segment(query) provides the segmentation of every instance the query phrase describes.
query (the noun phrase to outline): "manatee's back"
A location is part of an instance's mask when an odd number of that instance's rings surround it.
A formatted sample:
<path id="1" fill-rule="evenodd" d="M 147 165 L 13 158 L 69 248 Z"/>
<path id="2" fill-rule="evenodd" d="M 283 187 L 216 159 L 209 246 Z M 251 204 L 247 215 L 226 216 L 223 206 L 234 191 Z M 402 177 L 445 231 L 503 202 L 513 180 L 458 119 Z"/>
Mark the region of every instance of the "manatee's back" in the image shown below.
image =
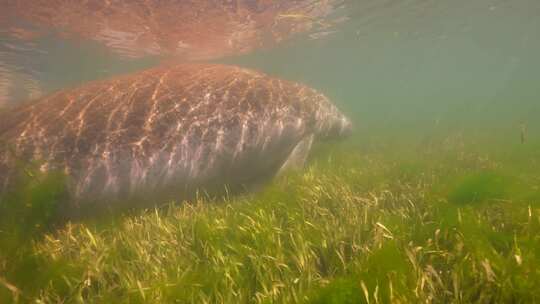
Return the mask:
<path id="1" fill-rule="evenodd" d="M 322 95 L 307 87 L 236 67 L 207 64 L 189 64 L 168 68 L 158 68 L 135 74 L 87 84 L 78 88 L 60 91 L 21 108 L 10 110 L 0 124 L 0 135 L 15 152 L 17 158 L 42 161 L 42 170 L 59 170 L 65 172 L 72 181 L 72 192 L 77 196 L 93 195 L 97 197 L 104 193 L 130 193 L 136 189 L 160 187 L 171 181 L 180 182 L 218 178 L 233 180 L 243 177 L 239 170 L 246 170 L 246 180 L 265 171 L 277 169 L 305 133 L 313 133 L 317 118 L 316 111 Z M 11 162 L 9 153 L 4 153 L 4 167 Z"/>
<path id="2" fill-rule="evenodd" d="M 7 186 L 7 177 L 8 173 L 7 160 L 4 160 L 5 156 L 3 155 L 7 153 L 7 148 L 5 140 L 2 135 L 5 131 L 8 125 L 7 116 L 4 111 L 0 110 L 0 197 L 5 190 Z"/>
<path id="3" fill-rule="evenodd" d="M 15 112 L 8 109 L 0 109 L 0 197 L 8 188 L 9 181 L 9 177 L 13 174 L 14 166 L 13 152 L 13 148 L 9 142 L 7 134 L 10 128 L 13 128 L 18 118 L 21 114 L 19 112 Z"/>

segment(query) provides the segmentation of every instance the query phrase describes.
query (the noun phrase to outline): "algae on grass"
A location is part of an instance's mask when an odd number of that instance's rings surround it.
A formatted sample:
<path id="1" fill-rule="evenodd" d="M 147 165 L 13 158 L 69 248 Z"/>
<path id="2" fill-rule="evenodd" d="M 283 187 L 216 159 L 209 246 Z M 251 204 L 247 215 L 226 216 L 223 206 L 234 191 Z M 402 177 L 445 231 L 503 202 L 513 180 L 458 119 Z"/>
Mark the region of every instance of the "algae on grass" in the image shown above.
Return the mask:
<path id="1" fill-rule="evenodd" d="M 70 288 L 62 281 L 62 276 L 69 273 L 70 267 L 66 260 L 52 261 L 45 256 L 36 254 L 34 250 L 34 242 L 39 242 L 45 234 L 57 228 L 59 217 L 59 208 L 66 197 L 65 186 L 65 177 L 61 174 L 53 172 L 45 175 L 36 169 L 34 164 L 20 164 L 19 172 L 15 189 L 11 189 L 0 197 L 0 303 L 7 303 L 15 299 L 21 299 L 27 301 L 37 296 L 43 287 L 47 285 L 55 286 L 60 294 L 68 294 Z"/>
<path id="2" fill-rule="evenodd" d="M 315 293 L 314 294 L 308 304 L 362 304 L 367 303 L 364 296 L 360 283 L 356 278 L 337 278 L 326 286 Z"/>
<path id="3" fill-rule="evenodd" d="M 481 203 L 490 200 L 499 200 L 507 198 L 508 194 L 508 188 L 513 181 L 508 177 L 491 171 L 484 171 L 470 174 L 460 178 L 456 186 L 449 193 L 448 198 L 450 202 L 463 205 L 468 204 Z"/>

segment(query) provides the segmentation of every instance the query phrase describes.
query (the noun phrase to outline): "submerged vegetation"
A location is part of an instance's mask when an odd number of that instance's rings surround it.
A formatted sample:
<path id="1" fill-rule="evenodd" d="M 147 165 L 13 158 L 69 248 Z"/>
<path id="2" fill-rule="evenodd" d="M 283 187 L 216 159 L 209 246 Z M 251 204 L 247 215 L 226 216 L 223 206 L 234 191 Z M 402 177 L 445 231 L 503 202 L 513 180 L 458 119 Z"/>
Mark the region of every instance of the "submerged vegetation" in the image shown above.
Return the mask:
<path id="1" fill-rule="evenodd" d="M 2 210 L 0 238 L 0 302 L 77 303 L 418 303 L 533 303 L 540 291 L 540 204 L 538 149 L 532 144 L 495 149 L 496 143 L 474 146 L 451 138 L 436 144 L 415 144 L 410 142 L 355 140 L 337 145 L 320 146 L 306 170 L 281 177 L 257 193 L 214 200 L 202 196 L 195 200 L 106 218 L 64 223 L 61 227 L 45 228 L 61 192 L 58 178 L 22 180 L 23 189 L 3 200 L 2 206 L 22 206 L 17 212 Z"/>
<path id="2" fill-rule="evenodd" d="M 20 173 L 6 194 L 0 184 L 0 303 L 280 303 L 323 304 L 394 303 L 540 303 L 540 102 L 538 84 L 540 65 L 540 0 L 419 1 L 287 0 L 202 1 L 70 1 L 3 0 L 0 10 L 0 156 L 11 146 L 13 121 L 28 122 L 20 140 L 32 146 L 31 138 L 48 144 L 74 141 L 73 134 L 109 145 L 138 141 L 142 158 L 148 147 L 159 150 L 161 140 L 137 139 L 134 126 L 155 126 L 156 134 L 175 134 L 189 125 L 184 120 L 168 133 L 172 121 L 189 112 L 198 123 L 206 112 L 218 115 L 193 129 L 193 137 L 207 141 L 215 135 L 218 148 L 225 128 L 236 124 L 210 105 L 223 92 L 222 104 L 248 104 L 250 100 L 294 100 L 290 91 L 272 80 L 259 87 L 250 71 L 245 82 L 195 70 L 193 81 L 179 82 L 172 74 L 148 75 L 129 85 L 117 79 L 97 90 L 95 84 L 43 97 L 43 107 L 12 116 L 19 99 L 160 65 L 167 66 L 192 60 L 226 64 L 262 71 L 271 76 L 305 84 L 325 94 L 355 125 L 355 134 L 345 142 L 320 143 L 303 170 L 284 174 L 248 193 L 226 193 L 223 198 L 201 193 L 185 201 L 159 203 L 154 193 L 118 202 L 122 207 L 145 203 L 146 209 L 106 211 L 76 209 L 81 218 L 66 220 L 66 181 L 61 174 L 41 174 L 38 164 L 14 163 Z M 99 154 L 93 145 L 77 140 L 77 149 L 60 149 L 50 159 L 88 151 L 93 157 Z M 233 113 L 264 129 L 265 123 L 256 121 L 259 106 Z M 52 106 L 59 95 L 65 96 L 66 107 Z M 168 109 L 172 100 L 182 101 L 182 106 Z M 29 155 L 44 155 L 47 149 L 37 149 Z M 293 107 L 289 113 L 302 112 L 305 106 Z M 181 94 L 174 89 L 181 84 L 187 89 Z M 264 116 L 278 117 L 281 109 Z M 48 115 L 25 115 L 49 110 Z M 204 107 L 190 107 L 198 99 Z M 108 114 L 108 119 L 90 113 Z"/>

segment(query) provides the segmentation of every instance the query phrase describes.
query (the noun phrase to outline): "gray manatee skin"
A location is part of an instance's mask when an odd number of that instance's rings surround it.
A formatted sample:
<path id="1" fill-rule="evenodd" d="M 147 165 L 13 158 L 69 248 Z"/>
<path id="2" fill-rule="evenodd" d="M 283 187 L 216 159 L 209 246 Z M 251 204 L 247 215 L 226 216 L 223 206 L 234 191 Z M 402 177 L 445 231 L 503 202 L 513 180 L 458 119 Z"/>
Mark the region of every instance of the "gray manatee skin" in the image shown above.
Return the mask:
<path id="1" fill-rule="evenodd" d="M 239 67 L 214 64 L 182 64 L 170 67 L 161 67 L 57 92 L 23 106 L 0 113 L 0 139 L 6 148 L 0 150 L 0 189 L 7 189 L 16 159 L 40 161 L 40 170 L 46 172 L 52 170 L 64 172 L 69 178 L 69 190 L 75 202 L 96 201 L 101 198 L 122 198 L 144 193 L 159 194 L 164 193 L 181 194 L 189 188 L 215 184 L 240 185 L 252 183 L 263 177 L 271 177 L 283 166 L 297 145 L 309 139 L 339 137 L 350 130 L 350 122 L 324 95 L 304 85 L 270 77 L 264 74 Z"/>

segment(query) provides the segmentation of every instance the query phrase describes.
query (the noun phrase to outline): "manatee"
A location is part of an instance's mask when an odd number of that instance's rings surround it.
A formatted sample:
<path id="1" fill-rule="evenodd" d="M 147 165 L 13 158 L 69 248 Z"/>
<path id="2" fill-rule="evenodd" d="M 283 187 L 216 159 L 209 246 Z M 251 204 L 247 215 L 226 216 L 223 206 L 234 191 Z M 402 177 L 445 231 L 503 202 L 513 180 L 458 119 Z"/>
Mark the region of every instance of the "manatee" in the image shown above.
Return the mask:
<path id="1" fill-rule="evenodd" d="M 36 161 L 43 172 L 59 171 L 68 176 L 70 196 L 78 202 L 137 196 L 141 193 L 156 195 L 169 194 L 173 197 L 194 189 L 214 185 L 247 185 L 264 180 L 287 168 L 301 165 L 308 154 L 313 141 L 343 136 L 351 129 L 351 123 L 324 95 L 305 85 L 271 77 L 259 72 L 234 66 L 192 63 L 157 68 L 60 91 L 21 106 L 0 113 L 0 139 L 5 145 L 0 151 L 0 186 L 5 190 L 9 187 L 17 160 Z"/>

